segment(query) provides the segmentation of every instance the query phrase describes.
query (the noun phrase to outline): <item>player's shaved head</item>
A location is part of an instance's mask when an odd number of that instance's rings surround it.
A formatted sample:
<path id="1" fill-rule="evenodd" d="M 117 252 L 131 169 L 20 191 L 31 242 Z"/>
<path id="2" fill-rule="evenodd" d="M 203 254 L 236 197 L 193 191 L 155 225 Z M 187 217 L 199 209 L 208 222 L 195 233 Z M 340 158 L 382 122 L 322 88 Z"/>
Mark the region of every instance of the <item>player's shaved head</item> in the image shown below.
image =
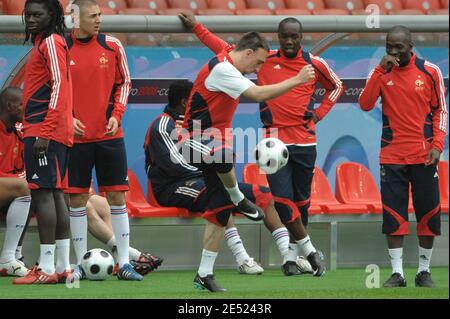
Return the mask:
<path id="1" fill-rule="evenodd" d="M 93 0 L 76 0 L 71 4 L 77 6 L 81 9 L 80 10 L 86 7 L 97 5 L 98 5 L 97 1 Z"/>
<path id="2" fill-rule="evenodd" d="M 22 95 L 22 91 L 20 88 L 14 87 L 10 87 L 3 89 L 0 93 L 0 111 L 4 111 L 9 101 L 10 102 L 16 100 L 21 100 Z"/>
<path id="3" fill-rule="evenodd" d="M 303 32 L 303 28 L 301 22 L 297 19 L 293 17 L 289 17 L 284 19 L 279 23 L 278 29 L 278 33 L 282 32 L 285 27 L 285 25 L 290 24 L 296 24 L 298 27 L 298 32 L 301 33 Z"/>
<path id="4" fill-rule="evenodd" d="M 412 40 L 411 32 L 407 27 L 400 25 L 398 25 L 391 28 L 388 33 L 387 36 L 389 38 L 395 35 L 402 35 L 405 41 L 407 42 L 411 42 Z"/>

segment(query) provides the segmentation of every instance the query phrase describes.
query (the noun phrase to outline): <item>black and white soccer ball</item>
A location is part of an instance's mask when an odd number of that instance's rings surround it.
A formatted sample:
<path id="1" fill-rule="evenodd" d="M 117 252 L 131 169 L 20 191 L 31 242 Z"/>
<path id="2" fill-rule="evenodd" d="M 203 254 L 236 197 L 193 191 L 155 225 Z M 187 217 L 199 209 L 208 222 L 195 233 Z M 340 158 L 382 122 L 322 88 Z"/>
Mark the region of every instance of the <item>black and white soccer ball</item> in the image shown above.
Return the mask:
<path id="1" fill-rule="evenodd" d="M 276 173 L 278 171 L 287 164 L 289 157 L 289 153 L 287 148 L 285 144 L 280 140 L 276 138 L 265 138 L 258 143 L 255 150 L 255 158 L 257 166 L 265 172 L 265 173 L 270 174 Z"/>
<path id="2" fill-rule="evenodd" d="M 86 252 L 81 262 L 81 267 L 87 279 L 95 281 L 100 281 L 105 280 L 112 275 L 114 268 L 114 260 L 110 253 L 102 249 L 95 248 L 97 249 L 92 249 Z"/>

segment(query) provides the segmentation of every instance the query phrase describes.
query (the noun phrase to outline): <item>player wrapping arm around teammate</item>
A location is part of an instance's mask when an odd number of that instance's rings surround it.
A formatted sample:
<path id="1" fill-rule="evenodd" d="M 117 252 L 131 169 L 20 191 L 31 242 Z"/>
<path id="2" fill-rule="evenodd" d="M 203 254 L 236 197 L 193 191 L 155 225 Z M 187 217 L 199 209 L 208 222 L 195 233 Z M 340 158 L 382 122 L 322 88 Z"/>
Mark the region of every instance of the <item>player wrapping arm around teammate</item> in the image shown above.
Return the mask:
<path id="1" fill-rule="evenodd" d="M 360 107 L 365 111 L 373 109 L 379 97 L 382 97 L 383 126 L 382 130 L 380 160 L 381 190 L 383 209 L 383 221 L 382 232 L 387 235 L 388 249 L 392 267 L 392 276 L 384 283 L 384 287 L 406 287 L 402 264 L 404 236 L 409 234 L 408 213 L 409 190 L 411 185 L 413 204 L 417 222 L 417 233 L 419 241 L 419 265 L 414 284 L 419 287 L 435 287 L 429 270 L 435 236 L 440 235 L 440 217 L 441 213 L 437 167 L 442 152 L 447 131 L 447 108 L 445 98 L 445 89 L 442 74 L 438 66 L 418 57 L 412 50 L 413 46 L 410 30 L 402 26 L 395 26 L 388 33 L 386 39 L 386 54 L 378 66 L 370 73 L 365 87 L 359 98 Z"/>

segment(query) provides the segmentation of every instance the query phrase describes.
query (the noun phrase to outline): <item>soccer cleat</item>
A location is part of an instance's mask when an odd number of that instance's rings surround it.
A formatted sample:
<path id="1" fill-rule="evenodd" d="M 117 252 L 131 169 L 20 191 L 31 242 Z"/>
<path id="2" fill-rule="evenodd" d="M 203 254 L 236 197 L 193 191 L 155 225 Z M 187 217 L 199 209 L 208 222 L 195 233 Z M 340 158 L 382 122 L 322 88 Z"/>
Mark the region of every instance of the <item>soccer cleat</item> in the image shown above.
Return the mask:
<path id="1" fill-rule="evenodd" d="M 25 277 L 18 278 L 14 279 L 12 283 L 17 285 L 38 284 L 54 284 L 58 283 L 58 276 L 56 273 L 52 274 L 51 275 L 44 272 L 40 269 L 36 267 L 33 267 Z"/>
<path id="2" fill-rule="evenodd" d="M 286 261 L 281 267 L 282 271 L 285 276 L 291 276 L 300 275 L 302 274 L 295 261 Z"/>
<path id="3" fill-rule="evenodd" d="M 115 263 L 112 274 L 113 276 L 117 276 L 117 275 L 119 271 L 119 264 L 117 263 Z"/>
<path id="4" fill-rule="evenodd" d="M 83 270 L 80 265 L 77 265 L 73 270 L 71 275 L 73 276 L 72 281 L 77 280 L 82 280 L 86 279 L 86 276 Z"/>
<path id="5" fill-rule="evenodd" d="M 400 287 L 406 287 L 407 285 L 406 281 L 402 276 L 401 274 L 397 273 L 393 273 L 389 279 L 383 284 L 383 287 L 387 288 Z"/>
<path id="6" fill-rule="evenodd" d="M 124 264 L 119 270 L 117 274 L 117 278 L 120 280 L 137 281 L 141 281 L 143 280 L 143 276 L 136 272 L 130 264 Z"/>
<path id="7" fill-rule="evenodd" d="M 245 216 L 251 220 L 255 221 L 259 221 L 264 219 L 265 216 L 263 210 L 259 207 L 246 198 L 245 198 L 237 204 L 236 207 L 239 211 L 241 213 Z"/>
<path id="8" fill-rule="evenodd" d="M 324 275 L 326 269 L 325 265 L 322 260 L 321 255 L 318 251 L 310 253 L 307 257 L 307 260 L 310 264 L 312 268 L 313 272 L 313 276 L 319 277 Z"/>
<path id="9" fill-rule="evenodd" d="M 262 274 L 264 271 L 264 269 L 256 262 L 255 262 L 253 258 L 251 258 L 249 259 L 244 261 L 238 268 L 239 273 L 243 274 L 256 275 Z"/>
<path id="10" fill-rule="evenodd" d="M 297 256 L 296 263 L 297 267 L 303 275 L 304 274 L 313 274 L 314 272 L 311 265 L 307 259 L 303 256 Z"/>
<path id="11" fill-rule="evenodd" d="M 58 279 L 58 283 L 63 284 L 69 283 L 73 283 L 74 282 L 74 278 L 72 274 L 72 271 L 65 270 L 63 273 L 57 273 Z"/>
<path id="12" fill-rule="evenodd" d="M 153 271 L 157 269 L 162 264 L 164 259 L 153 255 L 149 253 L 141 253 L 140 257 L 135 261 L 130 261 L 130 263 L 133 267 L 135 271 L 144 276 Z"/>
<path id="13" fill-rule="evenodd" d="M 202 277 L 201 278 L 199 274 L 197 274 L 194 280 L 194 287 L 200 290 L 208 289 L 211 292 L 224 292 L 227 290 L 223 288 L 219 285 L 219 283 L 215 280 L 215 276 L 211 274 L 206 276 L 207 277 Z"/>
<path id="14" fill-rule="evenodd" d="M 30 269 L 26 268 L 22 261 L 14 260 L 13 261 L 5 263 L 0 263 L 0 276 L 11 276 L 22 277 L 26 276 L 29 273 Z"/>
<path id="15" fill-rule="evenodd" d="M 422 271 L 418 273 L 415 278 L 415 286 L 418 287 L 435 288 L 435 285 L 431 277 L 431 273 L 427 271 Z"/>

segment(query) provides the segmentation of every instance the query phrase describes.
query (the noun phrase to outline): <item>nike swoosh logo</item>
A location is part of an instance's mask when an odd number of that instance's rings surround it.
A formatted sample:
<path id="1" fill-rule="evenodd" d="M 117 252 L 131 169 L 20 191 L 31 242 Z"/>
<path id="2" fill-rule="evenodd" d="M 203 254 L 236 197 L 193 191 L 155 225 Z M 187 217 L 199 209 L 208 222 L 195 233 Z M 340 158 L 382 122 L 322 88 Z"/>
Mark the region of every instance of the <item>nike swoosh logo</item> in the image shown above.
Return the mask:
<path id="1" fill-rule="evenodd" d="M 242 213 L 246 216 L 252 217 L 250 218 L 256 218 L 254 219 L 258 218 L 259 214 L 256 212 L 252 214 L 244 212 Z"/>

